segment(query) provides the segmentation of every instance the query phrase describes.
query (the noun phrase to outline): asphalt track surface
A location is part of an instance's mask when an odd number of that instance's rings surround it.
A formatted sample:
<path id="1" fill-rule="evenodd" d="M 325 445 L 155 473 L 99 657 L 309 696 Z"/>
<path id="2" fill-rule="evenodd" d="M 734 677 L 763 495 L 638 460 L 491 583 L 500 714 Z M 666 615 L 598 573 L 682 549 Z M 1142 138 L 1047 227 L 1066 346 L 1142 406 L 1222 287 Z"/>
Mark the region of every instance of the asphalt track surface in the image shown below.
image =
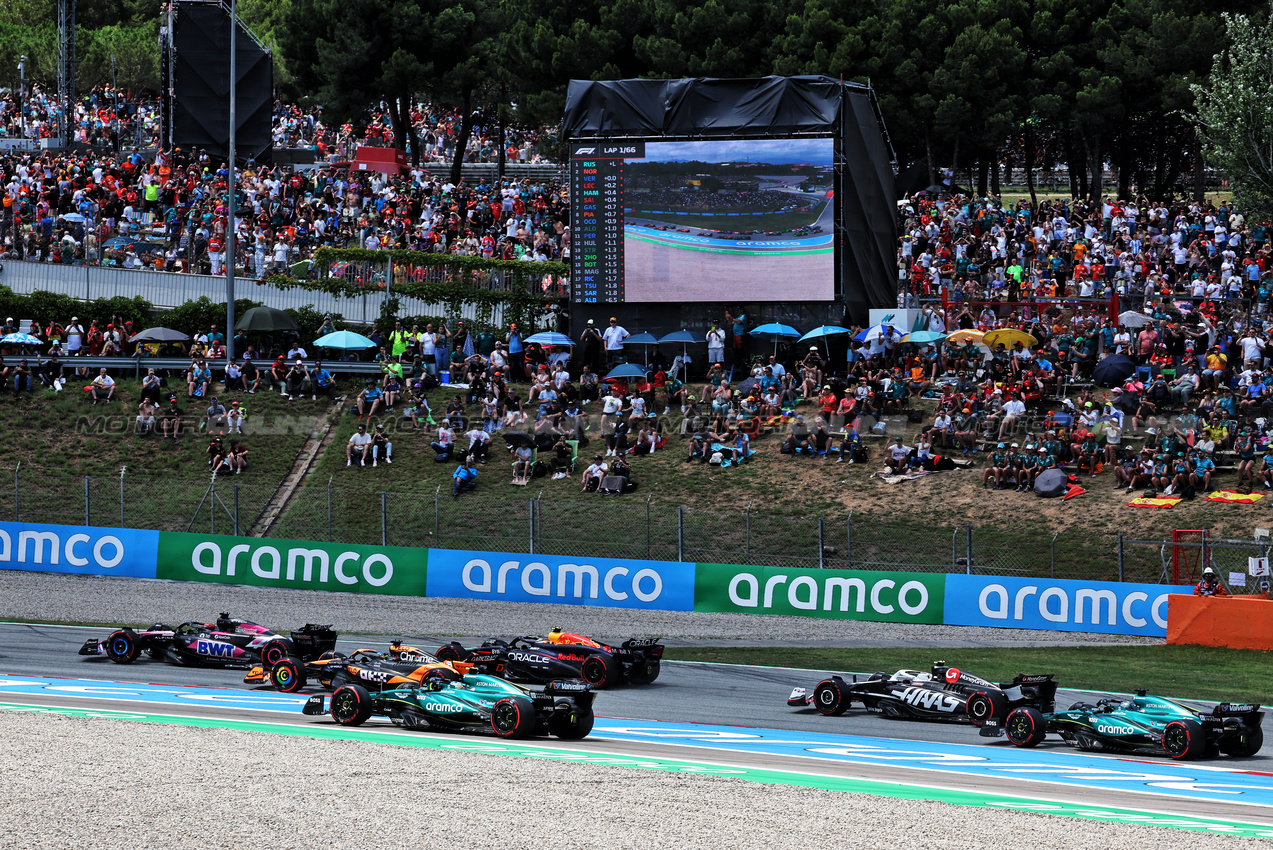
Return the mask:
<path id="1" fill-rule="evenodd" d="M 648 687 L 619 687 L 599 694 L 595 709 L 604 718 L 843 735 L 908 742 L 975 745 L 991 759 L 1011 757 L 1016 750 L 1002 740 L 986 742 L 968 725 L 891 721 L 856 709 L 839 718 L 825 718 L 812 709 L 795 710 L 784 703 L 793 684 L 811 689 L 825 672 L 748 666 L 666 662 L 659 680 Z M 1003 794 L 1035 795 L 1039 798 L 1273 824 L 1273 806 L 1253 805 L 1215 794 L 1168 798 L 1118 787 L 1095 790 L 1033 777 L 946 775 L 897 764 L 832 764 L 774 752 L 709 752 L 689 740 L 604 738 L 586 742 L 602 751 L 636 756 L 725 759 L 754 768 L 794 771 Z M 242 683 L 243 671 L 184 667 L 144 660 L 125 666 L 76 654 L 86 637 L 106 637 L 103 628 L 0 623 L 0 674 L 252 690 L 273 694 L 269 688 L 252 688 Z M 195 705 L 183 709 L 165 705 L 163 712 L 295 725 L 327 722 L 323 719 L 221 706 Z M 1215 781 L 1232 771 L 1273 777 L 1273 757 L 1267 750 L 1252 759 L 1189 763 L 1190 768 Z M 133 707 L 114 700 L 59 697 L 17 697 L 8 692 L 3 699 L 37 704 L 120 710 Z M 1180 767 L 1165 759 L 1097 755 L 1115 770 L 1172 770 Z M 388 639 L 362 638 L 339 642 L 338 650 L 348 652 L 361 646 L 383 647 Z M 1063 689 L 1057 696 L 1060 706 L 1091 695 Z M 1046 744 L 1035 752 L 1075 753 L 1069 746 Z M 427 649 L 442 642 L 421 638 L 408 641 Z M 549 741 L 544 746 L 580 746 L 571 742 Z"/>

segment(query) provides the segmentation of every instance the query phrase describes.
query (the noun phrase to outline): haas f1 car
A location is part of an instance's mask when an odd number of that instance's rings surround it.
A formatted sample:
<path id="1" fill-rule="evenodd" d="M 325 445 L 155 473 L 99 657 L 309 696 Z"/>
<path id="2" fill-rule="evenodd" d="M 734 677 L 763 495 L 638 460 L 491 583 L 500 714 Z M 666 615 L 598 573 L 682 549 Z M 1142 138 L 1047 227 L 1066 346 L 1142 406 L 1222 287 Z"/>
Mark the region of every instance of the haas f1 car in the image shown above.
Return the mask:
<path id="1" fill-rule="evenodd" d="M 471 674 L 457 681 L 432 680 L 419 684 L 372 692 L 357 683 L 341 686 L 331 696 L 321 695 L 311 697 L 302 710 L 304 714 L 314 716 L 328 713 L 338 723 L 349 726 L 361 725 L 374 715 L 386 717 L 396 725 L 412 729 L 445 731 L 491 731 L 502 737 L 517 738 L 550 734 L 563 739 L 580 740 L 590 733 L 594 722 L 593 705 L 594 695 L 587 684 L 577 681 L 551 681 L 540 691 L 531 691 L 496 677 L 480 674 Z"/>
<path id="2" fill-rule="evenodd" d="M 301 691 L 312 678 L 325 688 L 334 690 L 348 684 L 358 684 L 369 690 L 384 690 L 415 685 L 431 680 L 455 681 L 471 669 L 471 665 L 456 661 L 440 661 L 431 654 L 412 646 L 394 641 L 387 652 L 361 648 L 348 655 L 330 652 L 308 662 L 296 657 L 285 658 L 269 668 L 262 664 L 252 667 L 243 680 L 249 684 L 267 683 L 282 692 L 293 693 Z"/>
<path id="3" fill-rule="evenodd" d="M 788 699 L 788 705 L 794 707 L 813 706 L 824 715 L 840 716 L 858 701 L 869 711 L 888 717 L 916 720 L 968 722 L 980 727 L 993 719 L 1003 721 L 1013 709 L 1026 705 L 1044 714 L 1054 710 L 1057 686 L 1051 675 L 1019 675 L 1008 683 L 993 683 L 938 661 L 928 673 L 902 669 L 893 674 L 877 673 L 861 680 L 855 675 L 850 682 L 839 676 L 833 676 L 818 683 L 810 697 L 805 688 L 794 688 Z"/>
<path id="4" fill-rule="evenodd" d="M 85 656 L 104 656 L 119 664 L 131 664 L 144 652 L 153 660 L 193 666 L 205 665 L 232 668 L 249 668 L 258 664 L 268 668 L 290 657 L 308 662 L 334 650 L 338 634 L 328 625 L 307 624 L 299 630 L 284 635 L 262 626 L 221 613 L 214 623 L 189 621 L 176 627 L 158 623 L 146 629 L 119 628 L 104 639 L 88 639 L 78 653 Z"/>
<path id="5" fill-rule="evenodd" d="M 979 733 L 986 737 L 1006 736 L 1015 746 L 1034 747 L 1043 742 L 1049 733 L 1058 735 L 1066 742 L 1083 750 L 1135 751 L 1169 756 L 1178 760 L 1218 756 L 1219 752 L 1236 757 L 1251 757 L 1260 750 L 1263 742 L 1262 713 L 1258 704 L 1221 703 L 1208 712 L 1199 711 L 1166 698 L 1147 696 L 1145 690 L 1138 690 L 1133 700 L 1101 699 L 1095 705 L 1079 702 L 1062 712 L 1049 713 L 1027 706 L 1016 707 L 1003 718 L 994 718 L 983 725 Z"/>
<path id="6" fill-rule="evenodd" d="M 655 639 L 632 638 L 615 647 L 603 644 L 582 635 L 564 632 L 555 627 L 546 638 L 519 637 L 509 641 L 491 639 L 474 648 L 465 648 L 456 641 L 441 647 L 433 654 L 439 659 L 467 662 L 480 672 L 519 682 L 543 683 L 558 679 L 581 679 L 595 689 L 612 687 L 618 683 L 649 684 L 658 679 L 664 646 Z"/>

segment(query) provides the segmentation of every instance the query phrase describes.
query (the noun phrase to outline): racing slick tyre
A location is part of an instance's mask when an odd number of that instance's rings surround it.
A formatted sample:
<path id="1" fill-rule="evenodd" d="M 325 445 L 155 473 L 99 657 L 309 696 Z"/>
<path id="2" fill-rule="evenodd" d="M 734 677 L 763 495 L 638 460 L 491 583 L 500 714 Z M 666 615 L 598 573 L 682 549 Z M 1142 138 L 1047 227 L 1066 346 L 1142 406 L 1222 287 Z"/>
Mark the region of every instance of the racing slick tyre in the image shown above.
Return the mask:
<path id="1" fill-rule="evenodd" d="M 579 740 L 585 738 L 593 728 L 595 716 L 592 709 L 584 711 L 554 712 L 549 724 L 549 730 L 552 735 L 565 740 Z"/>
<path id="2" fill-rule="evenodd" d="M 1177 760 L 1199 758 L 1205 755 L 1207 750 L 1207 739 L 1201 724 L 1191 719 L 1181 719 L 1167 724 L 1163 731 L 1162 746 L 1170 757 Z"/>
<path id="3" fill-rule="evenodd" d="M 1227 746 L 1223 750 L 1227 755 L 1235 757 L 1251 757 L 1258 753 L 1262 747 L 1263 741 L 1263 733 L 1260 725 L 1246 728 L 1241 741 L 1235 742 Z"/>
<path id="4" fill-rule="evenodd" d="M 969 720 L 973 726 L 980 727 L 984 726 L 986 721 L 997 718 L 1002 722 L 1009 712 L 1009 703 L 1005 695 L 1001 693 L 976 692 L 969 697 L 966 704 L 966 710 Z"/>
<path id="5" fill-rule="evenodd" d="M 1037 709 L 1030 707 L 1019 707 L 1008 714 L 1004 724 L 1007 737 L 1011 743 L 1018 747 L 1031 748 L 1038 746 L 1046 736 L 1046 723 L 1042 715 Z"/>
<path id="6" fill-rule="evenodd" d="M 272 670 L 275 665 L 292 655 L 290 642 L 282 639 L 268 641 L 261 649 L 261 661 L 266 671 Z"/>
<path id="7" fill-rule="evenodd" d="M 633 684 L 644 685 L 653 683 L 659 677 L 661 664 L 656 661 L 646 661 L 634 664 L 630 676 L 630 680 Z"/>
<path id="8" fill-rule="evenodd" d="M 501 698 L 492 708 L 490 721 L 493 731 L 499 736 L 509 738 L 525 738 L 532 734 L 536 725 L 534 705 L 529 699 L 519 696 Z"/>
<path id="9" fill-rule="evenodd" d="M 285 693 L 297 693 L 307 685 L 307 676 L 303 663 L 297 659 L 288 657 L 277 663 L 269 672 L 269 680 L 276 690 Z"/>
<path id="10" fill-rule="evenodd" d="M 372 706 L 372 698 L 366 689 L 356 684 L 341 686 L 332 696 L 329 712 L 332 718 L 339 724 L 349 726 L 357 726 L 362 724 L 371 716 Z"/>
<path id="11" fill-rule="evenodd" d="M 618 666 L 614 660 L 606 655 L 589 655 L 580 666 L 580 677 L 587 683 L 598 689 L 611 687 L 617 680 L 619 673 Z"/>
<path id="12" fill-rule="evenodd" d="M 434 655 L 440 661 L 457 661 L 462 660 L 460 654 L 454 646 L 450 645 L 446 645 L 439 648 Z"/>
<path id="13" fill-rule="evenodd" d="M 846 688 L 839 682 L 829 679 L 818 683 L 814 690 L 813 701 L 815 708 L 824 715 L 831 716 L 839 716 L 845 713 L 851 705 L 851 700 Z"/>
<path id="14" fill-rule="evenodd" d="M 138 656 L 140 652 L 140 644 L 136 635 L 131 629 L 126 628 L 115 631 L 106 640 L 106 655 L 114 662 L 120 664 L 131 664 Z"/>

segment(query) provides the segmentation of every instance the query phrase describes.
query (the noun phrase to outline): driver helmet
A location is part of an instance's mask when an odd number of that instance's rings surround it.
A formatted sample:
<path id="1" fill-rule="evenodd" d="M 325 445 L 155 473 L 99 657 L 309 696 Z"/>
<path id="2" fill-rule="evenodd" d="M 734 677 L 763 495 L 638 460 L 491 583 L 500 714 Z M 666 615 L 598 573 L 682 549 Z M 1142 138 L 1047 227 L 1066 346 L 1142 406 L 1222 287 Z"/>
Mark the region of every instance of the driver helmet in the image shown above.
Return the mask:
<path id="1" fill-rule="evenodd" d="M 917 682 L 927 682 L 932 681 L 932 677 L 930 673 L 924 672 L 920 672 L 915 676 L 913 681 Z"/>
<path id="2" fill-rule="evenodd" d="M 559 626 L 553 626 L 547 637 L 547 642 L 551 644 L 555 644 L 560 642 L 562 638 L 562 628 Z"/>

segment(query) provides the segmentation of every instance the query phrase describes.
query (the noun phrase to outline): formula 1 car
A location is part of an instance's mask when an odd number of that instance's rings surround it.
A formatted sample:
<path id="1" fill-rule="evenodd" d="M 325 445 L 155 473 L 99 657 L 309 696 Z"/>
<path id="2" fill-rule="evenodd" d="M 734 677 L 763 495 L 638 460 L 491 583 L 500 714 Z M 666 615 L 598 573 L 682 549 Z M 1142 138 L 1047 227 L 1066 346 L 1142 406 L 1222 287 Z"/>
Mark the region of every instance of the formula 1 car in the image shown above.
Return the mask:
<path id="1" fill-rule="evenodd" d="M 840 716 L 854 703 L 859 702 L 869 711 L 893 718 L 964 722 L 979 726 L 995 718 L 1002 722 L 1013 708 L 1028 705 L 1043 713 L 1054 711 L 1057 686 L 1052 675 L 1018 675 L 1008 683 L 994 683 L 938 661 L 928 673 L 902 669 L 893 674 L 876 673 L 861 681 L 855 675 L 849 683 L 839 676 L 833 676 L 818 683 L 810 697 L 805 688 L 794 688 L 788 699 L 788 705 L 794 707 L 813 706 L 824 715 Z"/>
<path id="2" fill-rule="evenodd" d="M 523 636 L 511 640 L 491 639 L 474 648 L 465 648 L 456 641 L 441 647 L 433 653 L 440 660 L 457 660 L 472 664 L 477 670 L 513 681 L 541 683 L 564 678 L 578 678 L 597 689 L 612 687 L 622 681 L 634 684 L 650 684 L 658 678 L 664 646 L 655 638 L 635 638 L 625 641 L 617 647 L 606 645 L 579 634 L 562 632 L 561 628 L 553 628 L 546 638 Z"/>
<path id="3" fill-rule="evenodd" d="M 308 662 L 292 657 L 285 658 L 268 669 L 263 665 L 253 666 L 243 680 L 247 684 L 266 683 L 285 693 L 300 692 L 312 678 L 324 687 L 333 690 L 347 684 L 357 683 L 375 691 L 422 683 L 430 679 L 457 680 L 471 669 L 471 665 L 456 661 L 440 661 L 432 655 L 416 647 L 394 641 L 387 652 L 361 648 L 347 655 L 330 651 Z"/>
<path id="4" fill-rule="evenodd" d="M 564 739 L 576 740 L 586 737 L 595 723 L 592 705 L 595 696 L 587 684 L 576 681 L 549 681 L 541 691 L 531 691 L 496 677 L 482 674 L 471 674 L 458 681 L 429 680 L 421 684 L 373 692 L 357 684 L 342 685 L 331 696 L 319 695 L 310 698 L 303 708 L 303 714 L 314 716 L 329 713 L 336 722 L 348 726 L 359 726 L 374 715 L 388 717 L 393 724 L 406 728 L 445 731 L 492 731 L 501 737 L 514 738 L 551 734 Z"/>
<path id="5" fill-rule="evenodd" d="M 88 639 L 78 652 L 81 656 L 105 656 L 120 664 L 131 664 L 144 651 L 151 659 L 186 665 L 209 665 L 232 668 L 244 668 L 260 665 L 269 668 L 289 657 L 309 661 L 334 650 L 338 634 L 328 625 L 307 624 L 299 630 L 284 635 L 262 626 L 221 613 L 214 623 L 187 622 L 175 628 L 161 623 L 142 630 L 121 627 L 104 639 Z"/>
<path id="6" fill-rule="evenodd" d="M 1095 705 L 1079 702 L 1060 712 L 1046 713 L 1029 706 L 1016 707 L 1002 719 L 994 717 L 982 726 L 979 734 L 986 737 L 1006 736 L 1010 742 L 1019 747 L 1036 747 L 1051 733 L 1058 734 L 1065 742 L 1084 750 L 1136 751 L 1167 755 L 1176 760 L 1213 757 L 1221 753 L 1236 757 L 1251 757 L 1260 751 L 1263 742 L 1262 713 L 1258 704 L 1221 703 L 1208 712 L 1199 711 L 1166 698 L 1150 696 L 1141 688 L 1131 700 L 1102 698 Z"/>

